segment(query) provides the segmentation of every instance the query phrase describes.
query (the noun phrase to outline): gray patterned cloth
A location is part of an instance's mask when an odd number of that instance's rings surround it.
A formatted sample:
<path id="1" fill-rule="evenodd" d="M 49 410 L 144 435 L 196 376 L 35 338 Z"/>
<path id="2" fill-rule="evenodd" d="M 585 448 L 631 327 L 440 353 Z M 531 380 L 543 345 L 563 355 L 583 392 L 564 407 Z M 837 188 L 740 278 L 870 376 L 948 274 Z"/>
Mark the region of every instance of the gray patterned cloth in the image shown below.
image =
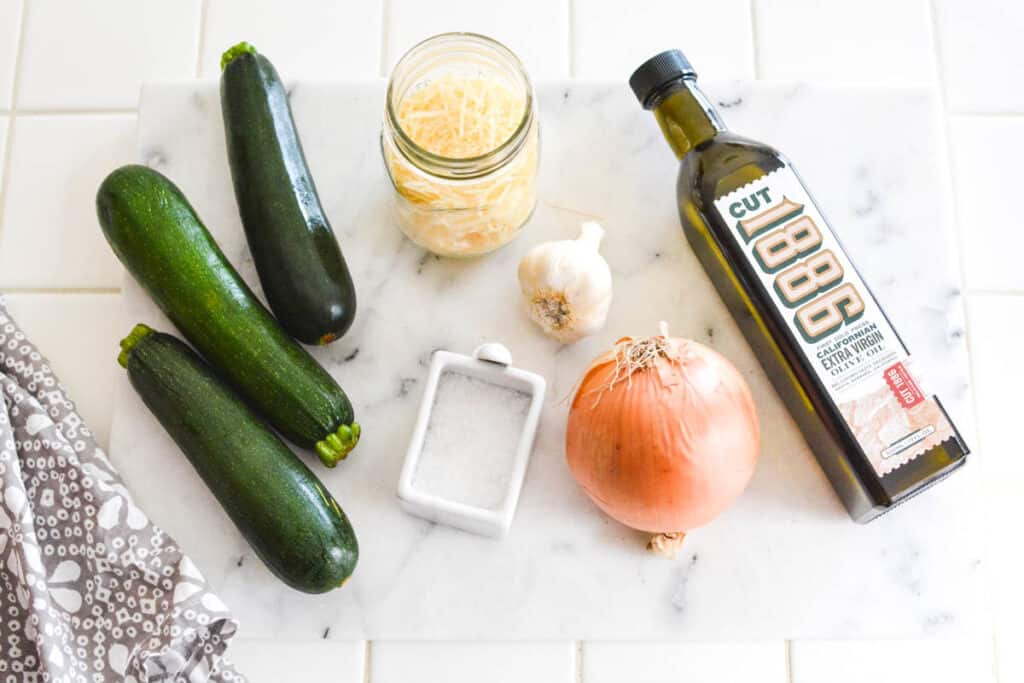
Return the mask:
<path id="1" fill-rule="evenodd" d="M 79 415 L 44 358 L 16 326 L 0 298 L 0 578 L 0 683 L 54 682 L 77 683 L 176 681 L 191 683 L 245 681 L 223 655 L 237 625 L 227 608 L 211 591 L 197 568 L 166 533 L 152 524 L 135 502 Z"/>

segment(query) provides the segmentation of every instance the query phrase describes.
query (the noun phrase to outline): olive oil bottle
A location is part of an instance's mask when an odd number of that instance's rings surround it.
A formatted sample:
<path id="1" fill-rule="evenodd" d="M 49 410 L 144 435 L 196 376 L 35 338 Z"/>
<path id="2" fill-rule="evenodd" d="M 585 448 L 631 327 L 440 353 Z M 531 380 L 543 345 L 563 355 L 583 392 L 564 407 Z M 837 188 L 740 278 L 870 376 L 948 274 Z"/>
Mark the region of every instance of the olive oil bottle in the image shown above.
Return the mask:
<path id="1" fill-rule="evenodd" d="M 915 495 L 962 465 L 969 451 L 936 397 L 925 393 L 912 358 L 788 160 L 769 146 L 732 134 L 698 87 L 694 70 L 680 51 L 667 51 L 643 63 L 632 76 L 629 83 L 644 108 L 652 111 L 680 165 L 677 186 L 678 209 L 685 235 L 745 335 L 854 521 L 867 522 Z"/>

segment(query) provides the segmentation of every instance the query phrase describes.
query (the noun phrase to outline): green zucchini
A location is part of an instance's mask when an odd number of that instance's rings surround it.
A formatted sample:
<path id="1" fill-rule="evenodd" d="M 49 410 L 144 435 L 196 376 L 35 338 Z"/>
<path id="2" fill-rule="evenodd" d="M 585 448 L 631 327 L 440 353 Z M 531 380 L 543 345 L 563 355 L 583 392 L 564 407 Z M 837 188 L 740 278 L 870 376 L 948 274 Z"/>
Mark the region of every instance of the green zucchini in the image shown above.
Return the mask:
<path id="1" fill-rule="evenodd" d="M 255 552 L 274 574 L 291 587 L 307 593 L 322 593 L 342 586 L 353 572 L 358 559 L 358 543 L 348 518 L 327 489 L 269 428 L 265 426 L 200 357 L 176 337 L 156 332 L 141 323 L 122 342 L 118 362 L 126 368 L 131 383 L 146 405 L 178 445 Z"/>
<path id="2" fill-rule="evenodd" d="M 315 449 L 323 463 L 331 468 L 355 446 L 361 433 L 348 398 L 336 381 L 298 344 L 286 334 L 229 263 L 180 190 L 159 172 L 142 166 L 126 166 L 113 171 L 102 183 L 97 196 L 97 214 L 106 238 L 121 262 L 189 341 L 224 378 L 284 436 L 300 446 Z"/>
<path id="3" fill-rule="evenodd" d="M 238 207 L 254 262 L 271 310 L 285 329 L 295 338 L 307 344 L 326 344 L 342 336 L 352 324 L 356 309 L 356 295 L 350 273 L 317 193 L 290 110 L 287 91 L 272 63 L 247 43 L 240 43 L 223 54 L 220 92 L 229 163 Z"/>

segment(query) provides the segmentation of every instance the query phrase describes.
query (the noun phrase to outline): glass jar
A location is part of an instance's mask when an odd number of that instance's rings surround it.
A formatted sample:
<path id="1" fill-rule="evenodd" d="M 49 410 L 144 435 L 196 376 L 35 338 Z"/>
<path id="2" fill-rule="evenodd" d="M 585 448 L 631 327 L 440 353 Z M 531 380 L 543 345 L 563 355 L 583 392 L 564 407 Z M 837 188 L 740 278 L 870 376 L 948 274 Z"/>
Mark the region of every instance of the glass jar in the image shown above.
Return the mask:
<path id="1" fill-rule="evenodd" d="M 539 157 L 539 126 L 533 89 L 523 65 L 511 51 L 491 38 L 471 33 L 448 33 L 432 37 L 416 45 L 399 60 L 392 73 L 388 87 L 381 141 L 383 159 L 393 186 L 397 223 L 405 235 L 418 245 L 438 255 L 467 257 L 487 253 L 513 240 L 530 217 L 536 203 L 536 180 Z"/>

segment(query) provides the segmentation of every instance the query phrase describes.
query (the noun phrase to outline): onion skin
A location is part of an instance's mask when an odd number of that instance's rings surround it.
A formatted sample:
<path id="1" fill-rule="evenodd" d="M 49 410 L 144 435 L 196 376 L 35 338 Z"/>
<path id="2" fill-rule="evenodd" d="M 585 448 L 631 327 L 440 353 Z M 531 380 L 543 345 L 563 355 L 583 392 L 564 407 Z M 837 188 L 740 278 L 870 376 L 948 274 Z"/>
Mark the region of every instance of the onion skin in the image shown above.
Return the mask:
<path id="1" fill-rule="evenodd" d="M 745 489 L 755 470 L 760 445 L 758 417 L 749 387 L 734 366 L 720 354 L 696 342 L 675 338 L 665 338 L 675 360 L 660 355 L 651 366 L 634 371 L 629 380 L 620 379 L 611 389 L 607 389 L 615 372 L 618 348 L 633 341 L 629 338 L 618 341 L 615 349 L 599 356 L 587 370 L 571 406 L 567 428 L 566 455 L 571 472 L 589 497 L 609 516 L 634 529 L 658 534 L 688 531 L 705 524 L 725 510 Z"/>

